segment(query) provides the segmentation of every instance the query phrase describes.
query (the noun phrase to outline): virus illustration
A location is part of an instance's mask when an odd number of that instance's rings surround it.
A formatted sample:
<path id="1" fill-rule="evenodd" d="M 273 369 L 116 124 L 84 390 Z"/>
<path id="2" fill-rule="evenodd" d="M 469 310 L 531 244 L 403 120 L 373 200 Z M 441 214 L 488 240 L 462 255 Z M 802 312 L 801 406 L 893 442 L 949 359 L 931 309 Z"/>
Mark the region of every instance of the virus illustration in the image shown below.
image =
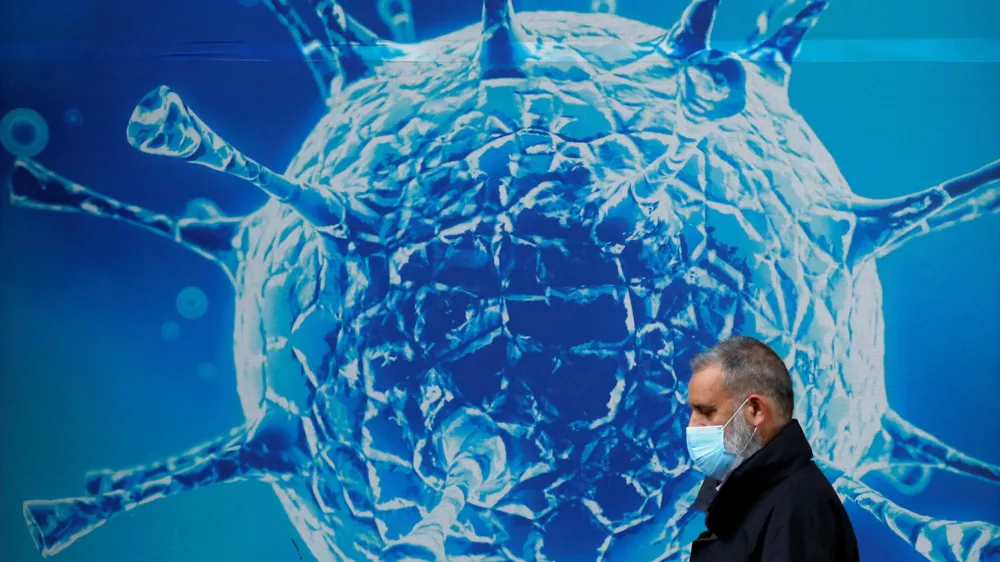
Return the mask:
<path id="1" fill-rule="evenodd" d="M 681 560 L 689 550 L 683 538 L 698 521 L 691 506 L 701 480 L 685 453 L 687 362 L 693 354 L 734 333 L 754 335 L 774 347 L 793 370 L 797 415 L 836 488 L 932 561 L 973 561 L 1000 557 L 1000 529 L 990 523 L 941 520 L 907 510 L 862 482 L 872 471 L 888 476 L 904 491 L 919 493 L 935 469 L 999 483 L 1000 469 L 956 451 L 893 413 L 885 396 L 882 296 L 875 260 L 915 237 L 998 210 L 1000 161 L 909 196 L 879 201 L 854 196 L 822 143 L 788 102 L 792 59 L 828 2 L 813 0 L 771 32 L 763 22 L 740 51 L 721 52 L 708 45 L 718 0 L 694 0 L 669 31 L 607 13 L 514 12 L 510 0 L 484 0 L 481 23 L 431 41 L 410 44 L 381 40 L 329 0 L 312 2 L 328 36 L 318 40 L 286 0 L 264 1 L 296 39 L 329 107 L 283 175 L 270 171 L 223 140 L 169 88 L 161 87 L 140 100 L 127 127 L 128 141 L 142 152 L 174 157 L 244 179 L 272 197 L 250 216 L 173 217 L 115 201 L 58 176 L 30 159 L 18 160 L 10 181 L 11 197 L 18 205 L 119 219 L 158 233 L 218 263 L 233 282 L 237 299 L 233 350 L 245 426 L 159 464 L 89 474 L 84 498 L 25 502 L 24 515 L 43 555 L 55 554 L 117 514 L 160 498 L 219 483 L 252 480 L 270 483 L 312 554 L 319 560 Z"/>

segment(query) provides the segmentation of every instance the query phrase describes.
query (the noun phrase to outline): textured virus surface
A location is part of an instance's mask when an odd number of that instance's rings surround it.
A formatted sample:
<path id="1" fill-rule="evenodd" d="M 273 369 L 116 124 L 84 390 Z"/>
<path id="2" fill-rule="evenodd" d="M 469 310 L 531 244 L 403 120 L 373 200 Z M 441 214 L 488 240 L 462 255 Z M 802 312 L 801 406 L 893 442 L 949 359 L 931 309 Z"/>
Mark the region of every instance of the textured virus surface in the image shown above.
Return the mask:
<path id="1" fill-rule="evenodd" d="M 154 465 L 90 474 L 86 497 L 25 503 L 25 516 L 43 555 L 56 553 L 119 513 L 153 500 L 217 483 L 252 479 L 270 483 L 314 556 L 320 560 L 680 560 L 699 476 L 690 466 L 684 447 L 686 363 L 692 354 L 732 333 L 751 333 L 775 347 L 793 369 L 798 412 L 818 457 L 846 501 L 856 502 L 932 561 L 993 560 L 1000 549 L 1000 531 L 991 523 L 941 520 L 907 510 L 861 482 L 878 470 L 912 493 L 919 491 L 934 468 L 1000 483 L 1000 470 L 954 450 L 900 418 L 887 404 L 883 372 L 883 320 L 876 259 L 910 239 L 998 209 L 1000 162 L 897 200 L 869 200 L 853 195 L 831 157 L 787 99 L 791 61 L 827 2 L 814 0 L 772 32 L 759 28 L 741 52 L 715 51 L 707 44 L 718 0 L 695 0 L 669 31 L 605 13 L 514 13 L 510 0 L 485 0 L 481 24 L 421 44 L 381 41 L 329 0 L 313 1 L 328 37 L 317 39 L 285 0 L 264 1 L 297 40 L 330 106 L 284 175 L 266 169 L 222 139 L 166 86 L 141 99 L 127 127 L 132 146 L 241 177 L 273 197 L 253 215 L 171 217 L 109 199 L 22 158 L 10 181 L 13 202 L 30 207 L 80 212 L 123 220 L 166 236 L 220 264 L 236 288 L 235 358 L 245 423 L 230 434 Z M 606 13 L 615 3 L 595 2 Z"/>

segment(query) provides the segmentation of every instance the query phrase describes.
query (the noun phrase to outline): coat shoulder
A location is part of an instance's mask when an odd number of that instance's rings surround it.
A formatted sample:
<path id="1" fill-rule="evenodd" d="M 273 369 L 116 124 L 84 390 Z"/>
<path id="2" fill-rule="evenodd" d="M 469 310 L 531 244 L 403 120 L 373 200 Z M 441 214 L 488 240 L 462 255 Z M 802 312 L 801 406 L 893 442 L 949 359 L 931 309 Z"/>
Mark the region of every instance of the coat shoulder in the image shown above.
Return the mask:
<path id="1" fill-rule="evenodd" d="M 813 462 L 809 462 L 796 471 L 780 484 L 772 500 L 772 519 L 796 518 L 810 518 L 818 516 L 822 519 L 846 516 L 841 500 L 830 482 L 819 468 Z"/>

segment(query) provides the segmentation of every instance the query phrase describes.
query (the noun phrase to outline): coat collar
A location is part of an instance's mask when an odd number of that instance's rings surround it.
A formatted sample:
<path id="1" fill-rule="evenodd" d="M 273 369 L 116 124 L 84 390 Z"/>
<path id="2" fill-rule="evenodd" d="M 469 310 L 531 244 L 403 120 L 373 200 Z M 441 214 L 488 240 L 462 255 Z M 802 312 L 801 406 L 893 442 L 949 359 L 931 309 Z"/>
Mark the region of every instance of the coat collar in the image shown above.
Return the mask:
<path id="1" fill-rule="evenodd" d="M 717 535 L 727 535 L 739 524 L 758 498 L 812 459 L 813 452 L 798 421 L 793 419 L 782 428 L 766 445 L 736 468 L 724 481 L 708 507 L 706 526 Z M 708 479 L 699 494 L 702 503 L 718 484 L 717 480 Z"/>

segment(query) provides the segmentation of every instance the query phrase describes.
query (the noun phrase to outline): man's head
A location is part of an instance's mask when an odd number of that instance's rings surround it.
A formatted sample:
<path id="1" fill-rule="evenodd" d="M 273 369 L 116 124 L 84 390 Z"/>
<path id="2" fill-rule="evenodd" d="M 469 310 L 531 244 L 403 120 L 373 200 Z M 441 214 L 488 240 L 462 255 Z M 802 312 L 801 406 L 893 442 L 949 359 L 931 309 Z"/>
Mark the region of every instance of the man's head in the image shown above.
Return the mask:
<path id="1" fill-rule="evenodd" d="M 725 430 L 726 449 L 744 458 L 748 457 L 761 448 L 792 418 L 794 404 L 791 377 L 781 358 L 768 346 L 751 337 L 736 336 L 720 343 L 696 356 L 691 362 L 692 375 L 687 395 L 693 411 L 688 426 L 707 426 L 728 424 Z"/>

